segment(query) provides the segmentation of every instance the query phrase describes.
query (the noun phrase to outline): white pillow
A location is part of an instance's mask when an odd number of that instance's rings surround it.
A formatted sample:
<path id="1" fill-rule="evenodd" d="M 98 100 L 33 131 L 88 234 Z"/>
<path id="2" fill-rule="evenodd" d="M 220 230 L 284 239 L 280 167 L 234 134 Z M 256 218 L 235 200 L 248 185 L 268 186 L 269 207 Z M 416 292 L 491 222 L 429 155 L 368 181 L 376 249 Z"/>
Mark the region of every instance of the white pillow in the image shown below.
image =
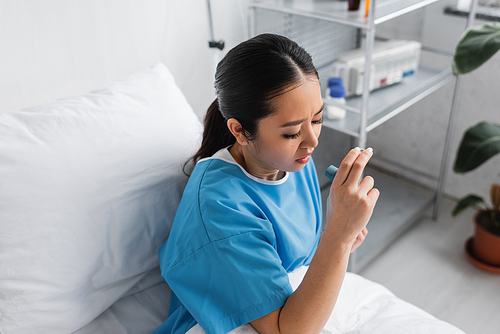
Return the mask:
<path id="1" fill-rule="evenodd" d="M 160 281 L 160 277 L 146 286 L 140 281 L 159 265 L 157 250 L 167 237 L 187 179 L 182 170 L 183 164 L 195 151 L 199 144 L 201 125 L 167 68 L 160 63 L 152 68 L 135 74 L 125 80 L 113 82 L 104 89 L 19 111 L 0 113 L 0 333 L 70 333 L 85 325 L 133 288 L 144 289 Z"/>

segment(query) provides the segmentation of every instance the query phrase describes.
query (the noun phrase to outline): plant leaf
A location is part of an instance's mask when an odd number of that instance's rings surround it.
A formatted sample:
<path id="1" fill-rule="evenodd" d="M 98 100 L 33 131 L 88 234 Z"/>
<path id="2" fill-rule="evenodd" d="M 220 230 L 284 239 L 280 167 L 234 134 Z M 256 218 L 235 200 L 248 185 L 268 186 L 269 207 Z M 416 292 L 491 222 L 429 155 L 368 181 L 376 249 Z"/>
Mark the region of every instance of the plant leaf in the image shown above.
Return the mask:
<path id="1" fill-rule="evenodd" d="M 464 32 L 457 45 L 452 63 L 452 70 L 455 75 L 468 73 L 479 67 L 495 54 L 500 48 L 500 24 L 496 23 L 491 23 L 472 27 Z"/>
<path id="2" fill-rule="evenodd" d="M 453 169 L 457 173 L 464 173 L 472 170 L 476 168 L 493 156 L 500 153 L 500 126 L 487 122 L 481 122 L 470 128 L 465 132 L 459 147 Z"/>
<path id="3" fill-rule="evenodd" d="M 480 197 L 476 195 L 471 194 L 460 199 L 457 203 L 452 211 L 452 216 L 456 216 L 457 215 L 469 207 L 478 205 L 479 204 L 484 204 L 484 200 Z"/>

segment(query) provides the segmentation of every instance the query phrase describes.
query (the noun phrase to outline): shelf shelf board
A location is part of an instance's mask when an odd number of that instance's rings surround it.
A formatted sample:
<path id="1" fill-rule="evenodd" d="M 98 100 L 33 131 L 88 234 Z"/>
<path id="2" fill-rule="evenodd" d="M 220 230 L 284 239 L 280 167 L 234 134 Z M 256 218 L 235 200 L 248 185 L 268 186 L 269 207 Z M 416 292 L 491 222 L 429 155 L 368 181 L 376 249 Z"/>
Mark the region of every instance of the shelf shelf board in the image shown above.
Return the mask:
<path id="1" fill-rule="evenodd" d="M 439 70 L 421 66 L 415 76 L 405 78 L 402 82 L 370 92 L 368 103 L 367 118 L 367 125 L 366 132 L 370 131 L 428 95 L 454 80 L 452 73 L 450 68 Z M 350 107 L 358 112 L 347 111 L 344 119 L 335 121 L 329 120 L 325 117 L 323 125 L 336 130 L 353 136 L 358 137 L 360 120 L 360 114 L 362 102 L 362 96 L 347 98 L 346 104 Z M 326 84 L 329 74 L 329 67 L 325 67 L 319 70 L 321 86 L 326 88 Z"/>
<path id="2" fill-rule="evenodd" d="M 500 22 L 500 8 L 498 7 L 478 6 L 476 10 L 476 19 L 495 22 Z M 462 17 L 469 17 L 469 10 L 464 10 L 453 6 L 449 6 L 444 9 L 444 14 Z"/>
<path id="3" fill-rule="evenodd" d="M 375 180 L 375 187 L 380 190 L 380 196 L 375 208 L 372 216 L 367 226 L 369 233 L 366 239 L 356 252 L 354 271 L 359 271 L 371 262 L 394 242 L 401 235 L 422 217 L 423 213 L 432 205 L 434 198 L 434 192 L 416 186 L 407 180 L 393 177 L 374 169 L 367 168 L 365 174 L 372 176 Z M 323 205 L 325 205 L 329 190 L 329 187 L 322 191 Z"/>
<path id="4" fill-rule="evenodd" d="M 264 0 L 251 3 L 251 7 L 267 9 L 292 14 L 300 15 L 348 25 L 360 28 L 368 28 L 367 18 L 365 18 L 365 1 L 361 0 L 359 10 L 355 11 L 347 11 L 347 1 L 315 0 L 296 0 L 292 1 L 282 0 Z M 394 18 L 439 1 L 440 0 L 374 0 L 375 6 L 375 13 L 374 24 L 376 25 L 385 22 Z"/>

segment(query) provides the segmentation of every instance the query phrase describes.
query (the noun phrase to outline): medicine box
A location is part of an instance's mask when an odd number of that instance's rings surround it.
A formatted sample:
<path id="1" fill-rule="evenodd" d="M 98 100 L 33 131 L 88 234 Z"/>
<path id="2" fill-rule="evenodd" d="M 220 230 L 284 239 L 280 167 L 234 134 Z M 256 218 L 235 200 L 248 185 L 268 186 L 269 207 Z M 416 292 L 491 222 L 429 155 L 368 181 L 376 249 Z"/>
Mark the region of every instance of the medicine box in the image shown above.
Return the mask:
<path id="1" fill-rule="evenodd" d="M 375 41 L 372 56 L 371 72 L 369 86 L 370 91 L 386 86 L 400 82 L 405 78 L 416 74 L 417 73 L 421 49 L 421 43 L 416 41 L 394 40 L 388 40 L 386 41 Z M 333 77 L 342 77 L 346 92 L 346 96 L 362 95 L 365 60 L 365 51 L 361 48 L 341 54 L 332 65 L 331 70 Z"/>

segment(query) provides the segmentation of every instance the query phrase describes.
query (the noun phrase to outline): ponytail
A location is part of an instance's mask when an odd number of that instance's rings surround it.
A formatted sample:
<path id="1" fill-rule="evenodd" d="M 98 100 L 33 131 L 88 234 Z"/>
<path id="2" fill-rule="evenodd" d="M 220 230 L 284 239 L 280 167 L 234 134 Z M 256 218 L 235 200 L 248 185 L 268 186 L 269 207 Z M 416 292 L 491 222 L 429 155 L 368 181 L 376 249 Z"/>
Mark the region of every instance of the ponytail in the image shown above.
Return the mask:
<path id="1" fill-rule="evenodd" d="M 235 143 L 235 138 L 229 130 L 227 126 L 227 122 L 220 111 L 217 97 L 212 103 L 208 109 L 204 121 L 204 129 L 201 147 L 190 160 L 188 160 L 184 166 L 184 172 L 189 176 L 185 171 L 187 165 L 190 161 L 194 161 L 194 165 L 200 160 L 207 157 L 210 157 L 220 150 Z"/>

